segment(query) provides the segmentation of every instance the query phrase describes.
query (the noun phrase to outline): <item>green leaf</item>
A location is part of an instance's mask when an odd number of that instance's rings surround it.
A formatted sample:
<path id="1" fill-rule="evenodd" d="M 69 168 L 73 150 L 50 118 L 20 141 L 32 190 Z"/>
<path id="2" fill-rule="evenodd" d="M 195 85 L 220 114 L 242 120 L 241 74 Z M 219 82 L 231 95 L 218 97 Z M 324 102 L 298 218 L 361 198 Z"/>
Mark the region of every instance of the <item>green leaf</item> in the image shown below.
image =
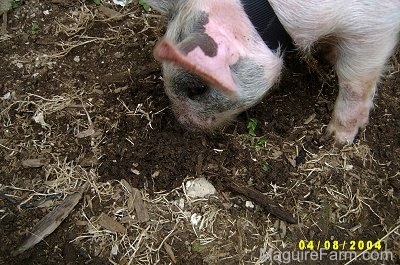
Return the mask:
<path id="1" fill-rule="evenodd" d="M 139 0 L 139 4 L 142 6 L 145 11 L 149 11 L 150 10 L 150 6 L 146 3 L 146 0 Z"/>
<path id="2" fill-rule="evenodd" d="M 261 138 L 258 138 L 257 142 L 257 146 L 261 147 L 265 145 L 266 143 L 266 139 L 263 137 L 259 137 Z"/>
<path id="3" fill-rule="evenodd" d="M 39 30 L 39 25 L 36 23 L 32 23 L 31 30 L 32 28 L 32 32 L 37 32 L 35 31 Z"/>
<path id="4" fill-rule="evenodd" d="M 255 136 L 255 130 L 257 126 L 258 122 L 255 118 L 251 118 L 248 123 L 247 127 L 249 135 L 253 137 Z"/>
<path id="5" fill-rule="evenodd" d="M 100 5 L 102 0 L 93 0 L 93 1 L 96 5 Z"/>
<path id="6" fill-rule="evenodd" d="M 10 3 L 11 1 L 11 5 L 13 9 L 14 9 L 22 5 L 24 1 L 25 0 L 11 0 Z"/>
<path id="7" fill-rule="evenodd" d="M 265 173 L 269 171 L 269 165 L 266 161 L 264 165 L 263 163 L 262 169 L 264 173 L 265 171 Z"/>
<path id="8" fill-rule="evenodd" d="M 36 23 L 32 23 L 31 28 L 31 33 L 33 36 L 34 37 L 36 36 L 37 32 L 39 29 L 39 25 Z"/>

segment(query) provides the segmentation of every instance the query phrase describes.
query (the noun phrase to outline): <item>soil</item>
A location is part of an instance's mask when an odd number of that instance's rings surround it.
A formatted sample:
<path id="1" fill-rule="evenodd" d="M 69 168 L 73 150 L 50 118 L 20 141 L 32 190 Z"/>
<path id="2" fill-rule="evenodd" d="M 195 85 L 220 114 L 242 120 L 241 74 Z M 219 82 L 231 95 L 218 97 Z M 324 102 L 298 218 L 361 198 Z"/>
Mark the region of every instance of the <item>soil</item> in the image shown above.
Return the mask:
<path id="1" fill-rule="evenodd" d="M 368 127 L 359 134 L 354 144 L 339 150 L 330 143 L 320 141 L 331 115 L 338 90 L 336 78 L 331 67 L 321 64 L 311 67 L 299 53 L 288 54 L 279 85 L 269 93 L 261 103 L 241 115 L 231 124 L 212 134 L 187 132 L 175 119 L 164 91 L 160 66 L 152 56 L 152 49 L 165 30 L 166 18 L 135 3 L 123 8 L 110 4 L 103 4 L 122 15 L 111 19 L 108 11 L 90 1 L 41 1 L 31 0 L 9 11 L 6 24 L 7 33 L 0 36 L 0 210 L 0 264 L 218 264 L 246 264 L 260 262 L 260 248 L 297 249 L 301 240 L 319 242 L 336 240 L 342 243 L 376 241 L 381 240 L 385 249 L 393 252 L 395 257 L 384 264 L 398 264 L 400 249 L 399 229 L 400 159 L 400 52 L 393 56 L 380 85 Z M 34 247 L 17 256 L 12 253 L 30 234 L 34 225 L 86 181 L 91 184 L 81 201 L 55 231 Z M 245 207 L 246 198 L 232 193 L 223 183 L 232 180 L 243 183 L 263 193 L 299 220 L 297 225 L 285 224 L 259 206 Z M 126 191 L 121 185 L 123 180 L 141 191 L 151 217 L 147 222 L 124 222 Z M 190 200 L 184 195 L 186 180 L 203 176 L 216 187 L 217 195 L 206 200 Z M 106 213 L 128 229 L 126 234 L 105 229 L 98 221 L 102 213 Z M 203 226 L 198 227 L 190 222 L 194 212 L 203 215 Z M 247 126 L 251 118 L 258 120 L 254 136 L 250 136 Z M 327 259 L 303 264 L 345 264 Z M 185 200 L 185 208 L 179 211 L 174 205 L 180 200 Z M 355 261 L 351 264 L 382 264 L 377 261 Z"/>

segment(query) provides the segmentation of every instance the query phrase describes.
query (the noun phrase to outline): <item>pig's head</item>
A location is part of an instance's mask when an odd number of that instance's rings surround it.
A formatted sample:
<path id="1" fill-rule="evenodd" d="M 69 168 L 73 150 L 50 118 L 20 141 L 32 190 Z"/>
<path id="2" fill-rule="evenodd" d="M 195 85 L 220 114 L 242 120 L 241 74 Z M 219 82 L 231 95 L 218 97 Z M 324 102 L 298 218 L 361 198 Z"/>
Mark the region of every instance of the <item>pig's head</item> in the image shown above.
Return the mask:
<path id="1" fill-rule="evenodd" d="M 179 121 L 191 130 L 202 129 L 212 129 L 222 125 L 240 113 L 259 102 L 278 77 L 282 66 L 282 59 L 268 48 L 259 35 L 247 16 L 239 0 L 205 0 L 201 1 L 193 0 L 146 0 L 153 8 L 168 16 L 169 20 L 167 31 L 164 37 L 157 45 L 154 50 L 154 55 L 156 59 L 162 62 L 164 79 L 166 92 L 172 103 L 172 108 Z"/>

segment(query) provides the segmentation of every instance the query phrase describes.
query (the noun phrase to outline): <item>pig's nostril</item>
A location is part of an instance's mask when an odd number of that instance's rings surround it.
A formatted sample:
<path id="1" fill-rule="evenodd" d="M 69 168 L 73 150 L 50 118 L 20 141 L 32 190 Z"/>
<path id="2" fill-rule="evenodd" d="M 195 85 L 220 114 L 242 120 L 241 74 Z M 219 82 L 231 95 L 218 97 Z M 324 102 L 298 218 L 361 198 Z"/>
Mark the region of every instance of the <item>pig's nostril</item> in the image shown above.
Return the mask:
<path id="1" fill-rule="evenodd" d="M 172 78 L 172 86 L 177 96 L 189 98 L 189 99 L 194 101 L 198 101 L 202 100 L 205 95 L 209 92 L 209 88 L 205 82 L 196 75 L 188 72 L 182 71 L 178 71 Z"/>
<path id="2" fill-rule="evenodd" d="M 201 85 L 199 86 L 194 86 L 188 87 L 188 89 L 187 94 L 190 99 L 195 100 L 199 98 L 199 97 L 203 95 L 207 92 L 208 88 L 206 85 Z"/>

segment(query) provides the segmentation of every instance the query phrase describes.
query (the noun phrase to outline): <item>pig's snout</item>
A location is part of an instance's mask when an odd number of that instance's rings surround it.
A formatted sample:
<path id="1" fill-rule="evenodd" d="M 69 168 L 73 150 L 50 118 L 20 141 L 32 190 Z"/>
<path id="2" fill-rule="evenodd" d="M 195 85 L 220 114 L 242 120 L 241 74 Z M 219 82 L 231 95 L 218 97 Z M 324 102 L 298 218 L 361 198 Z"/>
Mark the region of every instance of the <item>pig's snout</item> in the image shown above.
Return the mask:
<path id="1" fill-rule="evenodd" d="M 201 132 L 205 132 L 206 133 L 214 131 L 215 127 L 213 125 L 216 119 L 215 117 L 210 117 L 203 120 L 198 117 L 189 115 L 181 115 L 176 118 L 182 127 L 189 131 L 197 133 Z"/>
<path id="2" fill-rule="evenodd" d="M 181 126 L 190 131 L 194 132 L 207 131 L 212 130 L 217 119 L 214 115 L 202 115 L 198 113 L 192 109 L 194 104 L 191 102 L 184 99 L 179 100 L 174 100 L 172 105 L 172 109 L 177 119 Z"/>
<path id="3" fill-rule="evenodd" d="M 166 78 L 166 92 L 172 104 L 171 105 L 172 110 L 180 124 L 187 129 L 191 131 L 213 131 L 230 121 L 235 115 L 237 111 L 232 111 L 232 108 L 235 103 L 232 101 L 232 97 L 226 95 L 213 87 L 196 75 L 182 71 L 174 73 L 171 78 Z"/>

